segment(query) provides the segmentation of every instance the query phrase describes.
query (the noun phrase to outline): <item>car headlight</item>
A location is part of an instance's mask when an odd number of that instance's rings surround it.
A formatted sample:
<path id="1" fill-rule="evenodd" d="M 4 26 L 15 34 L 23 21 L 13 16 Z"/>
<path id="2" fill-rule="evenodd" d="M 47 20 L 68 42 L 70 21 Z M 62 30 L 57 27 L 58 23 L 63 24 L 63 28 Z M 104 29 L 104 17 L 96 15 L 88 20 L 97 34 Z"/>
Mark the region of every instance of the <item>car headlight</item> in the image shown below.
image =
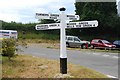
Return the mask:
<path id="1" fill-rule="evenodd" d="M 112 45 L 104 44 L 106 47 L 112 47 Z"/>

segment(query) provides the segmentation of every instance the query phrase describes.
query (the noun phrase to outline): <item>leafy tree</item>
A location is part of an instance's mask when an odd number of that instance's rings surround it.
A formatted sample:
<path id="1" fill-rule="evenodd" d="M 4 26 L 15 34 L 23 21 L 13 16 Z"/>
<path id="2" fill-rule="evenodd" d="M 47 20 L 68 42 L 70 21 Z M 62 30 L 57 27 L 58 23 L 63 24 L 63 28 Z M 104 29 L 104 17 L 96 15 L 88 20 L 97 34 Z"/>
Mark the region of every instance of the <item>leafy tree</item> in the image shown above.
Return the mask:
<path id="1" fill-rule="evenodd" d="M 91 3 L 87 2 L 77 2 L 75 3 L 76 11 L 75 9 L 77 15 L 78 14 L 80 16 L 80 20 L 84 21 L 85 20 L 98 20 L 99 24 L 100 25 L 96 28 L 87 29 L 83 29 L 81 30 L 81 34 L 88 35 L 88 34 L 95 35 L 107 35 L 114 34 L 114 33 L 117 29 L 119 27 L 116 27 L 120 24 L 119 22 L 119 18 L 118 20 L 119 16 L 118 18 L 117 13 L 116 3 L 114 2 L 89 2 Z M 78 29 L 76 32 L 79 31 Z"/>

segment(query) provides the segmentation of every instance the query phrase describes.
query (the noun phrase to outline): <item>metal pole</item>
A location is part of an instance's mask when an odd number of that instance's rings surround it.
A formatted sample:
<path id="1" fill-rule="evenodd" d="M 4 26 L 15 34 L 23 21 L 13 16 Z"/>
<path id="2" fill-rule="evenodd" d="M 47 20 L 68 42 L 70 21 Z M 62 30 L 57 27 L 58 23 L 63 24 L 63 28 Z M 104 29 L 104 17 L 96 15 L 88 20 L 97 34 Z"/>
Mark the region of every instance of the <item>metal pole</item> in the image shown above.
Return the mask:
<path id="1" fill-rule="evenodd" d="M 60 8 L 59 10 L 61 11 L 60 18 L 61 16 L 60 24 L 61 28 L 60 29 L 60 73 L 65 74 L 67 74 L 67 60 L 66 47 L 66 39 L 65 26 L 66 26 L 65 17 L 66 17 L 64 13 L 65 12 L 65 8 Z"/>

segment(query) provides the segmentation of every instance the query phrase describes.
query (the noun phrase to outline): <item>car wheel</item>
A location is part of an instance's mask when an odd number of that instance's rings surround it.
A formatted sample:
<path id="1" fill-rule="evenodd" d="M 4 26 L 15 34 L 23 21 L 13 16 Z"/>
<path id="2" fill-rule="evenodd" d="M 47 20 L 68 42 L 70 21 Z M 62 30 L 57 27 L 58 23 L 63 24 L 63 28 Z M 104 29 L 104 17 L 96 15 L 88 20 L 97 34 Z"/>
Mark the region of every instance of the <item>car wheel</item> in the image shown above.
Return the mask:
<path id="1" fill-rule="evenodd" d="M 94 45 L 91 45 L 91 48 L 94 49 Z"/>
<path id="2" fill-rule="evenodd" d="M 82 50 L 83 49 L 86 49 L 87 48 L 85 44 L 81 45 Z"/>
<path id="3" fill-rule="evenodd" d="M 66 47 L 70 47 L 68 42 L 67 44 L 66 42 Z"/>

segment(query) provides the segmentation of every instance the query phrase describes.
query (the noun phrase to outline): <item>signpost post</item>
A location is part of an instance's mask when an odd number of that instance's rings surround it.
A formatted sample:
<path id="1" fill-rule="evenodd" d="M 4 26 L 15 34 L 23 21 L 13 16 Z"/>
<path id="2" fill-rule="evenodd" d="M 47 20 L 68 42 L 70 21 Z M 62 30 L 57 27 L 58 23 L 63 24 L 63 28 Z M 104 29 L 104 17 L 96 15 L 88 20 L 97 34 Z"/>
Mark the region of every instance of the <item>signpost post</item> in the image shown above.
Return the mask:
<path id="1" fill-rule="evenodd" d="M 65 18 L 65 13 L 64 15 L 65 8 L 60 8 L 59 10 L 61 11 L 61 15 L 60 26 L 61 26 L 60 31 L 60 72 L 63 74 L 67 74 L 67 60 L 66 47 L 66 38 L 65 25 L 66 27 Z"/>
<path id="2" fill-rule="evenodd" d="M 60 21 L 60 23 L 45 24 L 39 24 L 35 26 L 36 30 L 41 30 L 56 29 L 60 29 L 60 73 L 65 74 L 67 74 L 67 61 L 66 46 L 66 36 L 65 29 L 68 28 L 85 28 L 92 27 L 96 27 L 98 26 L 98 22 L 97 20 L 91 21 L 87 21 L 73 22 L 66 23 L 66 20 L 79 20 L 79 15 L 67 15 L 64 13 L 66 9 L 65 8 L 61 8 L 59 9 L 61 12 L 61 14 L 50 14 L 36 13 L 36 18 L 41 19 L 59 19 Z"/>

